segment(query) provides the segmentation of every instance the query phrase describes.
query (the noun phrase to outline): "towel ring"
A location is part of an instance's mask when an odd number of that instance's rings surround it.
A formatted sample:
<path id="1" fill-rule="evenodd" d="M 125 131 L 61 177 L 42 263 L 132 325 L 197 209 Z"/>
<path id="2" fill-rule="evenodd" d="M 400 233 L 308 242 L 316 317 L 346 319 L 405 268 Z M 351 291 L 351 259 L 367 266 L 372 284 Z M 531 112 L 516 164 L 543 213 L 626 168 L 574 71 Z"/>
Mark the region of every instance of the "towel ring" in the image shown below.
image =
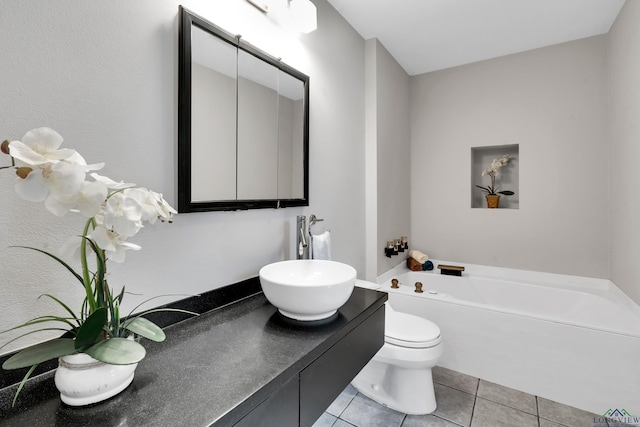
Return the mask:
<path id="1" fill-rule="evenodd" d="M 324 219 L 320 219 L 315 216 L 317 215 L 312 214 L 309 219 L 309 223 L 308 230 L 309 235 L 312 235 L 311 231 L 311 227 L 317 223 L 317 222 L 321 222 L 325 220 Z"/>

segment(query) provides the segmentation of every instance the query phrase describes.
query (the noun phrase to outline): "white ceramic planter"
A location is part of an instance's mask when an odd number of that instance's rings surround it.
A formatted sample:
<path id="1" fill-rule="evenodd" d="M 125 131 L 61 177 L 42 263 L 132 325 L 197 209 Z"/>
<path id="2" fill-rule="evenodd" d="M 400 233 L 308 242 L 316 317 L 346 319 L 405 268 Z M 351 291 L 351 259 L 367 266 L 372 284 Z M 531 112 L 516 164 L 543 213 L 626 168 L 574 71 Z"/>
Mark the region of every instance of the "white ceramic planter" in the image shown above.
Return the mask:
<path id="1" fill-rule="evenodd" d="M 63 402 L 71 406 L 84 406 L 105 400 L 121 392 L 132 382 L 137 364 L 123 365 L 112 365 L 101 362 L 84 353 L 63 356 L 59 358 L 59 366 L 55 375 L 55 384 L 60 393 L 60 397 Z"/>

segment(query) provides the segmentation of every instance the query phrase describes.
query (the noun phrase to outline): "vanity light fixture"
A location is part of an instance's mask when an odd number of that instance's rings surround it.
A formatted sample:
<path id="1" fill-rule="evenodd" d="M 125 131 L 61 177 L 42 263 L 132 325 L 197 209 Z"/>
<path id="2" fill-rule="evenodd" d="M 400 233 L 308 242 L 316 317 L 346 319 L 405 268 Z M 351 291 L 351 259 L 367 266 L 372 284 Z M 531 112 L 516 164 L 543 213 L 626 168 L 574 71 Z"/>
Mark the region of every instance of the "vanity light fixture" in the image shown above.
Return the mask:
<path id="1" fill-rule="evenodd" d="M 278 0 L 276 3 L 275 0 L 247 0 L 251 5 L 255 7 L 281 26 L 285 28 L 291 28 L 303 33 L 309 33 L 317 29 L 317 13 L 316 6 L 309 0 Z"/>
<path id="2" fill-rule="evenodd" d="M 247 0 L 248 2 L 259 10 L 266 14 L 267 12 L 268 14 L 268 5 L 259 3 L 257 0 Z"/>
<path id="3" fill-rule="evenodd" d="M 309 33 L 317 29 L 317 11 L 315 5 L 309 0 L 289 0 L 290 12 L 295 26 L 300 32 Z"/>

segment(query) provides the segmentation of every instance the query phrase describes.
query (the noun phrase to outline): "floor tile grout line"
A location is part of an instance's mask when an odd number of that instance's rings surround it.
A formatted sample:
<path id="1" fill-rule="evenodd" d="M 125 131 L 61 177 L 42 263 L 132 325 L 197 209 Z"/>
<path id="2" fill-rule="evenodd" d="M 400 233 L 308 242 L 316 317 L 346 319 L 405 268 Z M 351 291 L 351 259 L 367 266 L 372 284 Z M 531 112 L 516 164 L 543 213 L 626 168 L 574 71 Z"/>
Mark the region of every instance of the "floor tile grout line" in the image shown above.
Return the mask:
<path id="1" fill-rule="evenodd" d="M 351 398 L 340 412 L 336 417 L 337 419 L 341 419 L 341 415 L 345 412 L 347 408 L 353 401 L 358 394 L 360 394 L 357 390 L 356 392 Z"/>
<path id="2" fill-rule="evenodd" d="M 474 398 L 473 404 L 471 412 L 471 417 L 469 421 L 469 427 L 472 425 L 475 411 L 477 399 L 478 399 L 478 392 L 480 384 L 481 379 L 478 379 L 476 386 L 475 393 L 473 394 Z"/>
<path id="3" fill-rule="evenodd" d="M 345 420 L 338 417 L 330 427 L 336 426 L 335 425 L 337 422 L 339 420 L 346 424 L 350 425 L 348 426 L 359 427 L 352 424 Z"/>
<path id="4" fill-rule="evenodd" d="M 472 425 L 475 411 L 476 407 L 476 403 L 478 398 L 477 394 L 475 395 L 474 396 L 474 400 L 471 412 L 471 417 L 469 421 L 469 427 Z"/>
<path id="5" fill-rule="evenodd" d="M 534 416 L 539 418 L 537 406 L 537 400 L 536 402 L 536 406 L 535 413 L 532 413 L 517 407 L 495 400 L 493 400 L 487 397 L 483 396 L 476 395 L 476 397 L 488 402 L 494 403 L 504 407 L 508 408 Z M 536 398 L 535 394 L 530 396 Z"/>
<path id="6" fill-rule="evenodd" d="M 452 421 L 442 417 L 434 414 L 433 412 L 432 414 L 428 414 L 431 415 L 434 417 L 444 421 L 450 424 L 454 424 L 455 426 L 464 427 L 466 426 L 463 426 L 457 422 Z"/>
<path id="7" fill-rule="evenodd" d="M 535 399 L 535 413 L 532 413 L 517 407 L 501 402 L 497 401 L 485 396 L 479 396 L 479 392 L 480 382 L 485 380 L 479 378 L 478 383 L 476 387 L 476 391 L 474 395 L 476 398 L 480 398 L 486 401 L 498 404 L 502 406 L 522 412 L 526 414 L 532 415 L 539 418 L 538 400 L 538 396 L 515 389 L 511 389 L 519 392 L 527 394 Z M 456 390 L 464 392 L 468 394 L 473 394 L 462 390 L 456 389 Z M 446 386 L 455 389 L 454 387 L 449 386 L 445 385 Z M 444 384 L 439 383 L 440 385 L 444 385 Z"/>
<path id="8" fill-rule="evenodd" d="M 351 398 L 342 410 L 339 415 L 338 418 L 344 413 L 347 408 L 360 393 L 360 392 L 356 390 L 356 392 Z"/>
<path id="9" fill-rule="evenodd" d="M 467 394 L 467 395 L 476 396 L 476 394 L 467 390 L 463 390 L 454 386 L 448 384 L 438 383 L 434 383 L 440 386 L 441 386 L 454 390 Z"/>

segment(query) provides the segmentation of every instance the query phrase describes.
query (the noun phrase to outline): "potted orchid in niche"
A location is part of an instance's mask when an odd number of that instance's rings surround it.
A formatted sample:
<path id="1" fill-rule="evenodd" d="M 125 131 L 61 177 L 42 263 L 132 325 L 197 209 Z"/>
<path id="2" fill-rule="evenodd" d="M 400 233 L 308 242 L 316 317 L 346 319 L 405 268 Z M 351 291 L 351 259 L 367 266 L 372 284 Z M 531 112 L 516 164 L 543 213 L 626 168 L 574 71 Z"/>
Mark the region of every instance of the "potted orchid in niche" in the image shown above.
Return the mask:
<path id="1" fill-rule="evenodd" d="M 89 165 L 79 153 L 72 149 L 60 148 L 63 138 L 53 129 L 44 127 L 28 131 L 20 141 L 3 141 L 1 151 L 11 157 L 11 166 L 1 167 L 15 169 L 16 175 L 15 191 L 23 199 L 34 202 L 43 202 L 46 209 L 58 217 L 70 212 L 78 213 L 86 219 L 80 234 L 71 238 L 62 248 L 61 255 L 35 248 L 22 246 L 50 257 L 70 272 L 83 288 L 84 299 L 79 311 L 75 311 L 55 296 L 46 293 L 42 294 L 63 308 L 64 315 L 48 315 L 36 317 L 9 330 L 37 327 L 5 343 L 0 349 L 11 342 L 35 332 L 57 330 L 65 332 L 62 337 L 28 347 L 7 359 L 3 365 L 4 369 L 30 368 L 19 386 L 14 398 L 14 403 L 24 384 L 38 364 L 59 357 L 55 380 L 63 402 L 75 406 L 90 404 L 106 399 L 124 390 L 133 379 L 135 368 L 147 353 L 139 341 L 140 336 L 157 342 L 165 340 L 163 329 L 141 316 L 157 310 L 149 310 L 136 316 L 131 316 L 144 302 L 127 314 L 119 311 L 126 291 L 123 287 L 118 291 L 108 284 L 107 261 L 122 263 L 128 250 L 139 250 L 140 246 L 128 242 L 146 223 L 154 224 L 157 220 L 170 223 L 175 210 L 158 193 L 127 183 L 114 181 L 94 172 L 104 167 L 103 163 Z M 79 259 L 81 268 L 77 271 L 62 259 L 70 253 Z M 91 380 L 99 381 L 94 385 L 90 384 Z M 95 370 L 88 374 L 87 367 Z M 172 311 L 184 310 L 162 309 Z"/>
<path id="2" fill-rule="evenodd" d="M 491 183 L 488 187 L 477 185 L 475 186 L 484 191 L 487 202 L 487 208 L 498 208 L 499 206 L 500 195 L 515 195 L 513 191 L 506 190 L 502 191 L 497 191 L 496 182 L 496 176 L 500 169 L 502 167 L 508 163 L 509 159 L 509 155 L 504 155 L 499 158 L 493 160 L 490 166 L 482 172 L 482 176 L 488 175 L 491 179 Z"/>

